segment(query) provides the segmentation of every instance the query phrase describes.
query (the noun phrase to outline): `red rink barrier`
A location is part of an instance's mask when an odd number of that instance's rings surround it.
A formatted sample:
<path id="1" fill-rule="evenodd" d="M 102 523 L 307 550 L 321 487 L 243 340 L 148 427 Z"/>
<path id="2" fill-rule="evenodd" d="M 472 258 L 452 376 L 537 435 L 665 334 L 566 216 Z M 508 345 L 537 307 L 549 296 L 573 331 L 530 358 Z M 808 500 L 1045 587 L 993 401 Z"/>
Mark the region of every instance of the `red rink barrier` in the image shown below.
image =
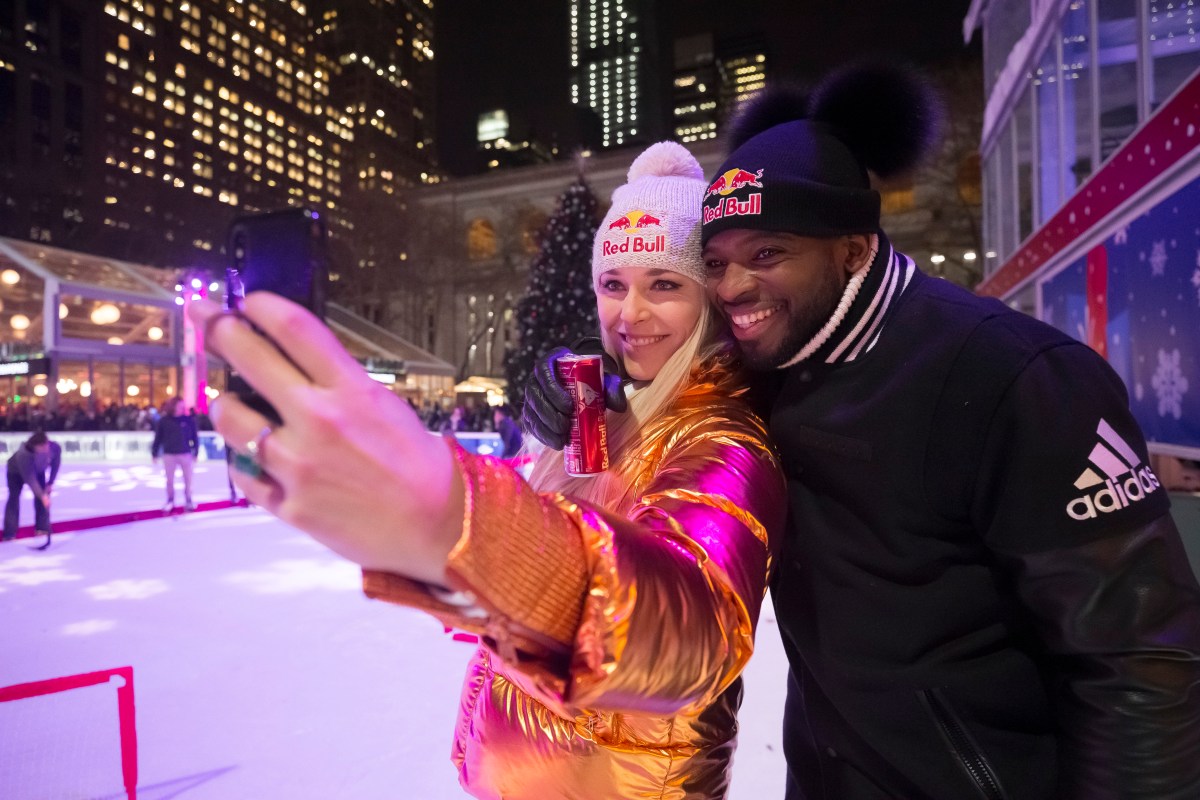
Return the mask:
<path id="1" fill-rule="evenodd" d="M 158 509 L 125 512 L 109 515 L 56 522 L 52 524 L 53 533 L 64 533 L 123 524 L 133 522 L 185 514 L 181 506 L 169 513 Z M 214 501 L 197 504 L 196 512 L 219 510 L 236 507 L 248 507 L 249 503 L 244 498 L 234 501 Z M 16 538 L 27 538 L 37 536 L 34 525 L 19 527 Z"/>
<path id="2" fill-rule="evenodd" d="M 137 781 L 137 748 L 133 683 L 133 667 L 127 666 L 112 669 L 14 685 L 0 688 L 0 702 L 23 699 L 106 683 L 114 677 L 123 679 L 123 685 L 117 687 L 118 714 L 123 784 L 128 800 L 135 800 Z"/>

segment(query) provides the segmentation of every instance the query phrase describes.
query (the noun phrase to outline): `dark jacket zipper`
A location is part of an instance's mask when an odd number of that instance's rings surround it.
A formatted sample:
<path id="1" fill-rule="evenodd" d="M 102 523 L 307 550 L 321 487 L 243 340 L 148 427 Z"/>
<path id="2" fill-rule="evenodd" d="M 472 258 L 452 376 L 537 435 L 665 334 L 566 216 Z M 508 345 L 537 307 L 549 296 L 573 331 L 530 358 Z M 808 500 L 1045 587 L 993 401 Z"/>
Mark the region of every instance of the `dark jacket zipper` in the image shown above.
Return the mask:
<path id="1" fill-rule="evenodd" d="M 1006 800 L 1006 796 L 997 777 L 984 756 L 978 749 L 960 721 L 946 702 L 936 690 L 921 690 L 920 694 L 944 737 L 966 771 L 974 782 L 982 797 L 988 800 Z"/>

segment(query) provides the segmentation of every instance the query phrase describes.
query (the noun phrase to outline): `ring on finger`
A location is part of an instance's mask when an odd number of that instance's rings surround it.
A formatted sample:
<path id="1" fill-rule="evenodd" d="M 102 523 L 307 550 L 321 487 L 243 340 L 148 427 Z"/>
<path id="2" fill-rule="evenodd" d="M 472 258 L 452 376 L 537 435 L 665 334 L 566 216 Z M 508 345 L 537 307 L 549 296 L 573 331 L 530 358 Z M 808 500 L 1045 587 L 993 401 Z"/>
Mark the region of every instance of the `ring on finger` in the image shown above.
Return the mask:
<path id="1" fill-rule="evenodd" d="M 246 443 L 244 447 L 245 453 L 235 451 L 233 459 L 233 465 L 235 469 L 251 477 L 257 478 L 264 474 L 264 468 L 262 462 L 267 437 L 274 431 L 270 426 L 265 426 L 254 439 Z"/>
<path id="2" fill-rule="evenodd" d="M 265 425 L 255 438 L 246 444 L 245 448 L 248 454 L 254 459 L 259 462 L 262 457 L 264 452 L 266 439 L 273 433 L 273 428 Z"/>

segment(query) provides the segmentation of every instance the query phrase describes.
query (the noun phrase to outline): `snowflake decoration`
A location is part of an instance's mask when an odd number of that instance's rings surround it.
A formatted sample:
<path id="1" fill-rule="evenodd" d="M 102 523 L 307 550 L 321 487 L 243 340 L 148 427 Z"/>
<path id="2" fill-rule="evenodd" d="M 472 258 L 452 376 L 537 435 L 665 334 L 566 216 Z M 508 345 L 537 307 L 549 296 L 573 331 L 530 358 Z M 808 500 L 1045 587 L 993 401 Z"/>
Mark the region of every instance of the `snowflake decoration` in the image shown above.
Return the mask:
<path id="1" fill-rule="evenodd" d="M 1181 417 L 1183 395 L 1188 391 L 1188 380 L 1182 373 L 1180 352 L 1177 348 L 1169 352 L 1160 348 L 1158 352 L 1158 365 L 1151 381 L 1158 399 L 1158 412 L 1160 416 L 1172 415 L 1177 421 Z"/>
<path id="2" fill-rule="evenodd" d="M 1149 259 L 1153 276 L 1165 276 L 1165 267 L 1168 257 L 1167 255 L 1165 241 L 1155 241 Z"/>
<path id="3" fill-rule="evenodd" d="M 1197 290 L 1197 301 L 1200 305 L 1200 250 L 1197 250 L 1196 264 L 1197 268 L 1194 272 L 1191 278 L 1191 283 Z"/>
<path id="4" fill-rule="evenodd" d="M 1125 226 L 1118 229 L 1113 236 L 1113 240 L 1114 244 L 1121 245 L 1126 244 L 1128 240 L 1128 226 Z"/>

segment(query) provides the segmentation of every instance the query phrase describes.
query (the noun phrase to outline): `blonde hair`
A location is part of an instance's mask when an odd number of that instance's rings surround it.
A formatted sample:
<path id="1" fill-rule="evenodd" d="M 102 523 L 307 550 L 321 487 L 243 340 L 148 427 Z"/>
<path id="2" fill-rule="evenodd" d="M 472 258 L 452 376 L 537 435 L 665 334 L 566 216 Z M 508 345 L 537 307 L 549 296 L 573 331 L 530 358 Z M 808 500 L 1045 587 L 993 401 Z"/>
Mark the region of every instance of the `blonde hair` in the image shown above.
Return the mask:
<path id="1" fill-rule="evenodd" d="M 538 491 L 560 493 L 618 513 L 624 513 L 635 499 L 630 497 L 626 471 L 620 468 L 628 459 L 637 457 L 643 424 L 666 412 L 688 385 L 693 370 L 705 361 L 728 348 L 729 344 L 710 304 L 704 301 L 700 317 L 692 333 L 666 362 L 652 381 L 634 391 L 629 397 L 629 407 L 625 413 L 607 412 L 606 417 L 610 468 L 599 476 L 575 477 L 565 473 L 562 451 L 544 449 L 537 456 L 528 482 Z M 605 340 L 605 349 L 611 353 L 615 348 Z"/>

